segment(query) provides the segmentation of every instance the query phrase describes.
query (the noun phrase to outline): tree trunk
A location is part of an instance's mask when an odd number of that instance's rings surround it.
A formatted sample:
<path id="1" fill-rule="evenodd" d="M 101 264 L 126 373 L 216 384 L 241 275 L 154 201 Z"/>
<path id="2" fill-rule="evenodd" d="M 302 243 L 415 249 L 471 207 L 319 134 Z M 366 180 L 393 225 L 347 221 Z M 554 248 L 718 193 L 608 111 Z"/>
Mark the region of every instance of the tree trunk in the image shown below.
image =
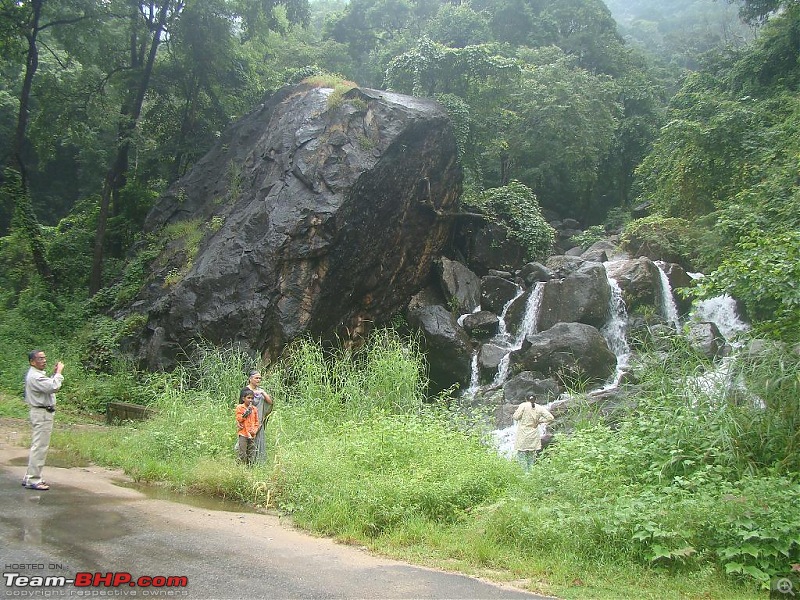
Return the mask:
<path id="1" fill-rule="evenodd" d="M 19 99 L 19 110 L 13 145 L 10 168 L 18 174 L 18 181 L 13 181 L 16 177 L 13 172 L 5 171 L 5 185 L 10 186 L 10 190 L 15 200 L 14 219 L 26 232 L 34 262 L 38 273 L 49 285 L 53 286 L 53 275 L 47 259 L 40 225 L 32 207 L 27 182 L 27 175 L 23 155 L 26 144 L 26 136 L 33 78 L 38 68 L 38 51 L 37 40 L 40 24 L 41 12 L 44 0 L 32 0 L 31 5 L 33 12 L 25 36 L 28 42 L 24 80 Z"/>
<path id="2" fill-rule="evenodd" d="M 107 223 L 112 201 L 118 202 L 119 193 L 126 183 L 132 136 L 138 123 L 144 99 L 148 88 L 158 49 L 169 13 L 171 2 L 167 0 L 162 4 L 157 21 L 152 29 L 149 53 L 142 69 L 138 87 L 130 104 L 125 104 L 122 109 L 117 139 L 117 155 L 104 181 L 96 232 L 89 288 L 89 294 L 94 295 L 102 286 L 102 274 Z M 132 63 L 136 62 L 135 32 L 132 32 L 131 41 Z"/>

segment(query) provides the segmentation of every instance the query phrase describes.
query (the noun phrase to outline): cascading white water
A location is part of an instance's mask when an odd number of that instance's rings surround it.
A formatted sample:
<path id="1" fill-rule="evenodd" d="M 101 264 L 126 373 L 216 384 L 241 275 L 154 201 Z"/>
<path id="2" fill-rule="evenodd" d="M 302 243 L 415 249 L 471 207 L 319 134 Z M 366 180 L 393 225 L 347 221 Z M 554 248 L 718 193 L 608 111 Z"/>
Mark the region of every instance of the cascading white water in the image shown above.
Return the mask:
<path id="1" fill-rule="evenodd" d="M 545 282 L 537 282 L 527 299 L 525 312 L 521 323 L 514 337 L 510 335 L 507 328 L 506 315 L 513 303 L 526 291 L 520 286 L 516 295 L 505 304 L 499 316 L 498 334 L 492 338 L 491 342 L 501 347 L 506 347 L 506 351 L 498 366 L 498 371 L 489 387 L 498 387 L 507 379 L 511 353 L 521 348 L 526 336 L 531 333 L 535 333 Z M 474 397 L 480 387 L 479 381 L 480 376 L 477 350 L 473 355 L 471 365 L 470 385 L 463 395 L 467 397 Z M 459 324 L 463 324 L 463 319 L 468 315 L 462 315 L 459 319 Z"/>
<path id="2" fill-rule="evenodd" d="M 523 295 L 525 290 L 521 286 L 517 286 L 517 291 L 513 298 L 510 299 L 503 307 L 499 316 L 499 324 L 497 338 L 500 339 L 508 339 L 509 335 L 507 328 L 506 316 L 508 311 L 512 305 L 519 297 Z"/>
<path id="3" fill-rule="evenodd" d="M 664 314 L 662 315 L 669 324 L 673 326 L 676 330 L 680 328 L 680 324 L 678 312 L 668 277 L 662 266 L 664 264 L 660 261 L 656 261 L 655 263 L 659 271 L 661 286 L 661 303 Z"/>
<path id="4" fill-rule="evenodd" d="M 696 395 L 701 394 L 711 399 L 724 396 L 729 393 L 734 391 L 744 397 L 748 397 L 754 406 L 764 407 L 763 400 L 748 392 L 745 384 L 740 377 L 735 377 L 732 371 L 734 363 L 736 350 L 741 346 L 740 335 L 749 329 L 748 325 L 739 319 L 737 312 L 735 300 L 728 295 L 725 294 L 697 302 L 689 316 L 692 321 L 714 323 L 726 341 L 733 349 L 733 354 L 724 357 L 711 369 L 700 375 L 689 378 L 686 384 Z"/>
<path id="5" fill-rule="evenodd" d="M 527 299 L 525 312 L 521 323 L 507 353 L 505 354 L 498 367 L 498 371 L 491 385 L 500 386 L 507 378 L 511 355 L 515 351 L 521 348 L 527 336 L 537 332 L 539 314 L 546 282 L 537 282 Z M 505 429 L 493 431 L 492 434 L 496 448 L 501 455 L 510 458 L 514 456 L 513 446 L 516 435 L 517 424 L 514 423 Z M 541 434 L 545 433 L 546 427 L 541 425 Z"/>
<path id="6" fill-rule="evenodd" d="M 515 300 L 523 294 L 524 290 L 521 286 L 517 286 L 517 293 L 504 305 L 499 316 L 498 332 L 493 339 L 494 343 L 504 344 L 508 344 L 510 339 L 505 318 L 508 310 Z M 468 398 L 473 398 L 480 387 L 480 374 L 478 357 L 479 349 L 476 349 L 473 354 L 471 362 L 471 366 L 470 385 L 463 395 Z M 463 320 L 469 315 L 465 314 L 458 318 L 458 323 L 463 326 Z M 473 312 L 477 312 L 481 309 L 479 305 Z"/>
<path id="7" fill-rule="evenodd" d="M 697 302 L 690 314 L 690 319 L 702 322 L 713 322 L 729 344 L 735 346 L 737 342 L 736 338 L 742 333 L 748 330 L 748 325 L 740 320 L 737 313 L 735 300 L 726 294 Z"/>
<path id="8" fill-rule="evenodd" d="M 619 284 L 607 274 L 608 281 L 611 288 L 611 296 L 609 306 L 609 319 L 601 331 L 610 349 L 615 355 L 617 359 L 615 372 L 602 391 L 617 387 L 628 367 L 631 353 L 630 347 L 627 341 L 627 311 Z"/>
<path id="9" fill-rule="evenodd" d="M 494 387 L 502 385 L 508 376 L 511 354 L 521 348 L 527 335 L 537 332 L 537 327 L 538 319 L 544 288 L 546 282 L 537 282 L 530 294 L 526 302 L 526 309 L 521 323 L 505 354 L 499 363 L 497 373 L 491 385 Z"/>
<path id="10" fill-rule="evenodd" d="M 471 363 L 471 370 L 470 383 L 468 389 L 463 392 L 463 397 L 470 399 L 474 398 L 474 397 L 480 387 L 478 361 L 478 352 L 474 351 L 472 356 Z"/>

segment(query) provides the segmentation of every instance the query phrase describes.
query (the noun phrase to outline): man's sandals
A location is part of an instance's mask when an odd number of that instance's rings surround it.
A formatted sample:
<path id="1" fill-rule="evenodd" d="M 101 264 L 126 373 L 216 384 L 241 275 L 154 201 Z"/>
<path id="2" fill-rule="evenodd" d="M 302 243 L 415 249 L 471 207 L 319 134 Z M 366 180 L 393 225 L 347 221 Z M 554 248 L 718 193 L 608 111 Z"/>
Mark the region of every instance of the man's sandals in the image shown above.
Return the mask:
<path id="1" fill-rule="evenodd" d="M 43 481 L 33 484 L 22 484 L 25 488 L 33 490 L 44 491 L 49 490 L 50 486 Z"/>

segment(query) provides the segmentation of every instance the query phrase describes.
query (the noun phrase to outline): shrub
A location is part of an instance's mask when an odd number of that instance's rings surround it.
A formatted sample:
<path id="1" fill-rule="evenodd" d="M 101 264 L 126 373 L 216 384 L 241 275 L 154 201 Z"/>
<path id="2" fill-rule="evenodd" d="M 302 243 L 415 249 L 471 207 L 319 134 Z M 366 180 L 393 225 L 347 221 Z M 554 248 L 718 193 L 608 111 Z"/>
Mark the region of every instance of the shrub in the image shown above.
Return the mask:
<path id="1" fill-rule="evenodd" d="M 518 181 L 513 181 L 506 186 L 490 189 L 465 199 L 466 203 L 472 205 L 481 210 L 506 230 L 509 236 L 520 242 L 528 251 L 528 260 L 542 260 L 550 254 L 555 237 L 555 231 L 545 219 L 537 199 L 532 190 Z"/>
<path id="2" fill-rule="evenodd" d="M 683 265 L 690 269 L 696 261 L 696 240 L 701 232 L 695 230 L 689 222 L 684 219 L 672 217 L 665 217 L 654 215 L 630 222 L 625 228 L 621 237 L 621 246 L 633 256 L 646 256 L 654 260 L 662 260 Z"/>
<path id="3" fill-rule="evenodd" d="M 579 246 L 585 250 L 595 243 L 606 238 L 606 231 L 604 225 L 595 225 L 589 227 L 581 233 L 572 236 L 571 240 L 575 245 Z"/>

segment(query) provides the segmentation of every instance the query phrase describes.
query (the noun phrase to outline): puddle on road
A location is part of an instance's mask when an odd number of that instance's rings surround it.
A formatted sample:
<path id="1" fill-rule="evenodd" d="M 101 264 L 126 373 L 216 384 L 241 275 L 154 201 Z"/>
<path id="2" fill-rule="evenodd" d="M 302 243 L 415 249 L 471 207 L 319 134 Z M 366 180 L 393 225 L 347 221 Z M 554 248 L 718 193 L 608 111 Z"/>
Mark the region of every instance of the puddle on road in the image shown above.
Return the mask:
<path id="1" fill-rule="evenodd" d="M 2 520 L 10 524 L 13 538 L 28 543 L 42 543 L 44 537 L 50 540 L 71 540 L 80 539 L 90 531 L 93 540 L 108 540 L 125 535 L 130 530 L 123 515 L 117 511 L 118 500 L 93 494 L 66 485 L 59 487 L 59 493 L 47 492 L 28 492 L 23 495 L 23 502 L 15 507 L 17 509 Z"/>
<path id="2" fill-rule="evenodd" d="M 90 462 L 81 460 L 74 457 L 70 457 L 62 455 L 51 449 L 48 454 L 46 464 L 47 467 L 63 468 L 85 468 L 90 466 Z M 17 466 L 27 466 L 28 462 L 28 455 L 9 459 L 6 464 Z"/>
<path id="3" fill-rule="evenodd" d="M 204 496 L 180 493 L 166 488 L 128 482 L 115 482 L 115 485 L 135 490 L 141 492 L 149 498 L 169 501 L 183 504 L 202 509 L 229 512 L 239 512 L 257 513 L 260 512 L 253 507 L 237 501 Z"/>
<path id="4" fill-rule="evenodd" d="M 237 512 L 260 513 L 257 509 L 249 505 L 233 500 L 181 493 L 164 487 L 114 480 L 114 485 L 135 490 L 142 493 L 149 498 L 169 501 L 183 504 L 202 509 L 229 512 Z M 47 466 L 59 468 L 84 468 L 90 466 L 89 462 L 79 464 L 74 460 L 52 453 L 48 455 Z M 28 462 L 28 456 L 10 459 L 7 464 L 17 466 L 26 466 Z"/>

